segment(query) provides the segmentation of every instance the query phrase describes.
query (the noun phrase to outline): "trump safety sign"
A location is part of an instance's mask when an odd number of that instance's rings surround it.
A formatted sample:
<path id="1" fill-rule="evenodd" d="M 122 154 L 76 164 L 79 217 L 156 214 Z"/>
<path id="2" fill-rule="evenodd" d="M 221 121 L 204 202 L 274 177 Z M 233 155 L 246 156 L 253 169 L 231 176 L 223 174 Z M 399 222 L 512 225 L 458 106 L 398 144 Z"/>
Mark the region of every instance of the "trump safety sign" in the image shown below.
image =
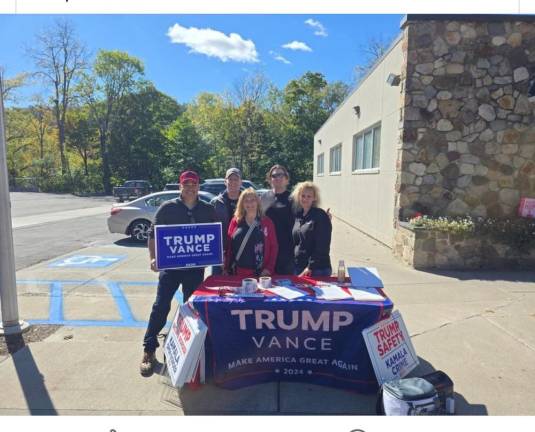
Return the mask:
<path id="1" fill-rule="evenodd" d="M 185 224 L 177 225 L 155 225 L 155 248 L 156 262 L 158 270 L 196 267 L 202 267 L 214 265 L 221 265 L 223 260 L 222 223 L 216 223 Z"/>
<path id="2" fill-rule="evenodd" d="M 418 358 L 412 345 L 409 335 L 399 311 L 395 311 L 389 319 L 383 320 L 372 326 L 365 329 L 362 332 L 375 373 L 377 380 L 380 385 L 390 380 L 402 378 L 406 375 L 419 364 Z"/>

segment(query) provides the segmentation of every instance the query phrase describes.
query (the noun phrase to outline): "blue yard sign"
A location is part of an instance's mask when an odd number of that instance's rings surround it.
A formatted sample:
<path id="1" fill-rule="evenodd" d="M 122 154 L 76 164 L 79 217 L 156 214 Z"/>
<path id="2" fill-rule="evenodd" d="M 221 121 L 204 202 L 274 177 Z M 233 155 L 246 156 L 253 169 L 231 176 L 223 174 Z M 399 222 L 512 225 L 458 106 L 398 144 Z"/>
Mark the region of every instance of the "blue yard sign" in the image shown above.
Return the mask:
<path id="1" fill-rule="evenodd" d="M 222 265 L 223 259 L 222 223 L 216 223 L 187 224 L 177 225 L 159 225 L 155 226 L 155 242 L 156 262 L 158 270 L 197 267 L 202 267 L 214 265 Z"/>

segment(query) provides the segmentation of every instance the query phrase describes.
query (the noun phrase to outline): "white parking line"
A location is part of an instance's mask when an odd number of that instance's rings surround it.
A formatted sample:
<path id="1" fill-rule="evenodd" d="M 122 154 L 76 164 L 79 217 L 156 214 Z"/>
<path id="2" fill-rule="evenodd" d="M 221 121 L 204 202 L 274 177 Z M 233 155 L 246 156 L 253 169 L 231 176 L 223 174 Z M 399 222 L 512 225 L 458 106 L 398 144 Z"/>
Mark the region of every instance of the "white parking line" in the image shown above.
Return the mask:
<path id="1" fill-rule="evenodd" d="M 110 203 L 109 205 L 96 207 L 62 211 L 60 212 L 48 213 L 22 217 L 17 217 L 12 219 L 12 223 L 13 229 L 37 225 L 82 217 L 104 214 L 109 212 L 111 208 Z"/>

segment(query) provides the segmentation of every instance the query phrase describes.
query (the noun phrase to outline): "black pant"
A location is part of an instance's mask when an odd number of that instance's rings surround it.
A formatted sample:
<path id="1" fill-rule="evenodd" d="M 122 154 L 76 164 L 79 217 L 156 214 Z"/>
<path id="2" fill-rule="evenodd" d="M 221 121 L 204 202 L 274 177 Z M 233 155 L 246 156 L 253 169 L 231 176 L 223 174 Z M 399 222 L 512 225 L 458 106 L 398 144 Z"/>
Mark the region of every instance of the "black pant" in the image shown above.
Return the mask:
<path id="1" fill-rule="evenodd" d="M 168 314 L 170 310 L 172 300 L 180 284 L 182 284 L 183 302 L 185 303 L 194 291 L 202 282 L 204 278 L 204 268 L 196 268 L 185 270 L 165 270 L 160 272 L 158 285 L 156 299 L 153 305 L 147 329 L 143 340 L 144 350 L 147 352 L 154 352 L 159 345 L 157 338 L 158 334 L 166 324 Z"/>
<path id="2" fill-rule="evenodd" d="M 281 258 L 280 255 L 277 259 L 275 268 L 275 272 L 276 274 L 285 275 L 293 275 L 294 273 L 294 262 L 293 257 Z"/>

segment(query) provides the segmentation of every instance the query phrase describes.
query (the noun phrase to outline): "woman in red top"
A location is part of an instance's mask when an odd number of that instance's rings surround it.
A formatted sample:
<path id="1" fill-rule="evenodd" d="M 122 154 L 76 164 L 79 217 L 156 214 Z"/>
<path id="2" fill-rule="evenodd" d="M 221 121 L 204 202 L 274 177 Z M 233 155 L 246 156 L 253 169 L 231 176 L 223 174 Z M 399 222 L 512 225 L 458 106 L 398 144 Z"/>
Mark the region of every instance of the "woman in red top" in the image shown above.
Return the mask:
<path id="1" fill-rule="evenodd" d="M 274 226 L 271 220 L 261 214 L 260 200 L 253 188 L 248 188 L 240 194 L 235 213 L 229 225 L 227 236 L 227 244 L 225 252 L 225 273 L 230 274 L 235 274 L 242 277 L 249 277 L 268 276 L 273 275 L 278 251 L 278 245 Z"/>

